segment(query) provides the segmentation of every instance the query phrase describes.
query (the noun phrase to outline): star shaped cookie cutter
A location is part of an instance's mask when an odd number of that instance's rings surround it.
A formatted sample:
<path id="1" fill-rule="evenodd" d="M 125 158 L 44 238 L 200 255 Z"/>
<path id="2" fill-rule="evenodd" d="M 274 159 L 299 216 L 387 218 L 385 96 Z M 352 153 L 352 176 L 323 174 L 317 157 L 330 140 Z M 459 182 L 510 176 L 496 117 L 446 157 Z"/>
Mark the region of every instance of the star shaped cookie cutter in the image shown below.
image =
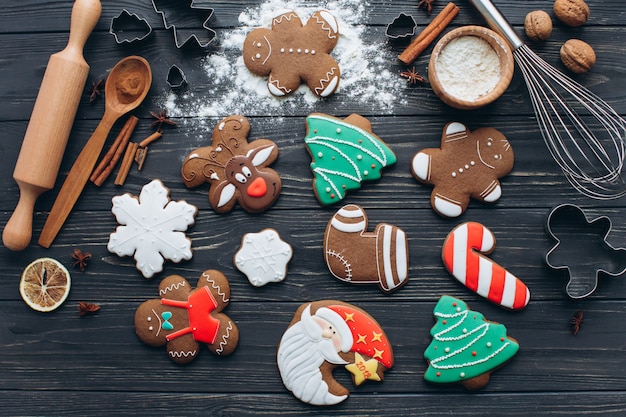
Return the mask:
<path id="1" fill-rule="evenodd" d="M 562 270 L 566 272 L 569 280 L 566 287 L 566 294 L 573 299 L 580 299 L 589 296 L 596 290 L 600 273 L 615 277 L 623 274 L 626 270 L 626 248 L 615 248 L 608 243 L 607 238 L 612 228 L 611 220 L 606 216 L 601 216 L 590 220 L 580 207 L 570 204 L 563 204 L 552 209 L 547 220 L 547 231 L 557 243 L 545 254 L 545 262 L 552 270 Z"/>
<path id="2" fill-rule="evenodd" d="M 194 5 L 194 1 L 187 0 L 188 7 L 184 8 L 180 6 L 186 3 L 179 0 L 151 0 L 154 10 L 162 16 L 165 28 L 173 30 L 176 47 L 181 48 L 193 39 L 200 47 L 205 47 L 213 41 L 216 36 L 216 32 L 207 25 L 212 16 L 214 9 L 207 7 Z M 201 26 L 204 30 L 189 27 L 194 22 L 202 22 Z"/>

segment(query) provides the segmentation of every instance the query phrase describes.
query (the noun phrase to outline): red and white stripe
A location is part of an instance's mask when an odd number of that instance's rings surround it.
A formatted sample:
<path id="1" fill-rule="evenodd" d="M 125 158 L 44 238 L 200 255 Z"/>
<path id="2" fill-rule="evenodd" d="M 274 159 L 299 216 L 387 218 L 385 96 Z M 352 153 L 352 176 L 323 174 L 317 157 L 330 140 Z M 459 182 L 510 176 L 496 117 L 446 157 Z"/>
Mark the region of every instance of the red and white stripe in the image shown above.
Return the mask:
<path id="1" fill-rule="evenodd" d="M 495 303 L 510 309 L 523 309 L 530 300 L 530 292 L 524 283 L 501 266 L 482 254 L 489 254 L 495 248 L 495 238 L 492 232 L 481 224 L 474 222 L 467 222 L 458 226 L 450 232 L 442 248 L 442 259 L 447 270 L 459 281 L 471 290 Z"/>

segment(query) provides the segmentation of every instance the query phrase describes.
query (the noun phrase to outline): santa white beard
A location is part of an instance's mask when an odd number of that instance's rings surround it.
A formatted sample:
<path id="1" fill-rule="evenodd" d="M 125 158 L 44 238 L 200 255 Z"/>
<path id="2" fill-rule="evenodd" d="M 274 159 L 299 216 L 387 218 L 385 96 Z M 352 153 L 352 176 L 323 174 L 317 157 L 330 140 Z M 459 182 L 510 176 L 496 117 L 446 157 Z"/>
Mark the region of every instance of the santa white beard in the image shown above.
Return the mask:
<path id="1" fill-rule="evenodd" d="M 335 349 L 332 340 L 322 337 L 322 329 L 311 318 L 308 306 L 302 316 L 301 321 L 295 324 L 286 331 L 282 338 L 278 349 L 277 362 L 284 385 L 299 399 L 313 405 L 331 405 L 339 403 L 346 399 L 347 395 L 337 396 L 330 393 L 327 384 L 322 378 L 320 367 L 325 361 L 339 365 L 344 365 L 348 363 L 339 356 Z"/>

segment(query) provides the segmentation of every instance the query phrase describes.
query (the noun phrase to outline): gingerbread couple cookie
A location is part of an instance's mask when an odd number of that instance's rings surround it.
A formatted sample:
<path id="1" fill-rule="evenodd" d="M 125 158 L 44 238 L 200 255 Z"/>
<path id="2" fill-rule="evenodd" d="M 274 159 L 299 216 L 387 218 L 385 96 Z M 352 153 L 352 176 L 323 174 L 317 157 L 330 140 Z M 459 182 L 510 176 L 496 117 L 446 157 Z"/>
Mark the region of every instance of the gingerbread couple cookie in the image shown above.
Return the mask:
<path id="1" fill-rule="evenodd" d="M 186 156 L 181 171 L 184 184 L 189 188 L 196 187 L 206 182 L 210 183 L 209 198 L 210 204 L 217 213 L 229 212 L 237 202 L 248 212 L 255 213 L 263 211 L 269 207 L 278 199 L 281 189 L 281 180 L 277 172 L 268 167 L 278 156 L 278 146 L 268 139 L 258 139 L 249 143 L 247 138 L 250 131 L 250 124 L 245 116 L 233 115 L 223 119 L 213 131 L 212 145 L 196 149 Z"/>
<path id="2" fill-rule="evenodd" d="M 408 282 L 408 240 L 404 231 L 396 226 L 384 223 L 378 224 L 373 232 L 368 232 L 368 219 L 364 210 L 358 205 L 351 204 L 343 207 L 334 214 L 327 226 L 324 239 L 324 252 L 327 265 L 331 273 L 337 278 L 343 281 L 358 284 L 377 284 L 385 292 L 392 292 Z"/>
<path id="3" fill-rule="evenodd" d="M 341 301 L 324 300 L 304 304 L 298 308 L 290 325 L 281 338 L 277 354 L 277 363 L 282 380 L 286 388 L 299 400 L 314 405 L 334 405 L 343 401 L 349 396 L 349 390 L 334 379 L 332 372 L 335 367 L 342 366 L 352 374 L 353 383 L 357 386 L 368 380 L 383 381 L 384 373 L 393 366 L 394 358 L 391 344 L 379 324 L 367 313 L 359 308 Z"/>
<path id="4" fill-rule="evenodd" d="M 451 122 L 445 126 L 440 148 L 428 148 L 417 153 L 412 159 L 412 173 L 418 181 L 435 186 L 431 195 L 431 204 L 434 210 L 442 216 L 451 218 L 460 216 L 467 208 L 471 197 L 483 202 L 492 203 L 498 200 L 502 193 L 499 179 L 512 171 L 514 159 L 513 151 L 506 137 L 494 128 L 482 128 L 471 132 L 460 122 Z"/>
<path id="5" fill-rule="evenodd" d="M 188 281 L 177 275 L 169 276 L 162 281 L 159 287 L 159 298 L 146 301 L 137 308 L 134 321 L 136 333 L 144 343 L 156 347 L 165 346 L 170 359 L 177 363 L 188 363 L 197 357 L 201 344 L 206 344 L 212 353 L 223 356 L 231 354 L 236 348 L 239 338 L 238 328 L 232 320 L 222 312 L 230 300 L 230 287 L 227 279 L 221 272 L 214 270 L 205 270 L 198 281 L 196 289 L 192 289 Z"/>
<path id="6" fill-rule="evenodd" d="M 328 97 L 338 88 L 340 77 L 340 67 L 330 53 L 337 43 L 339 37 L 338 22 L 332 14 L 324 9 L 314 13 L 304 26 L 298 14 L 293 11 L 275 17 L 272 21 L 272 29 L 258 28 L 247 35 L 243 47 L 243 57 L 246 67 L 253 73 L 260 76 L 268 76 L 268 90 L 275 96 L 285 96 L 295 91 L 303 81 L 317 97 Z"/>

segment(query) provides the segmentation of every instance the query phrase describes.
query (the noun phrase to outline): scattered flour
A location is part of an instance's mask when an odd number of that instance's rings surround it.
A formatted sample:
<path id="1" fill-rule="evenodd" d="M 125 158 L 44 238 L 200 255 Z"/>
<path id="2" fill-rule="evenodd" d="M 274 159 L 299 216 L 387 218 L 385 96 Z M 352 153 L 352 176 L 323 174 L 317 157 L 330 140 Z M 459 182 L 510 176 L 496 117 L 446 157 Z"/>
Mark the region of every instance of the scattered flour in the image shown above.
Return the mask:
<path id="1" fill-rule="evenodd" d="M 436 61 L 437 76 L 443 89 L 452 96 L 469 101 L 474 101 L 487 94 L 493 90 L 500 79 L 501 74 L 499 58 L 495 50 L 490 46 L 488 42 L 476 36 L 462 36 L 451 41 L 441 50 Z"/>
<path id="2" fill-rule="evenodd" d="M 384 37 L 375 43 L 365 43 L 361 38 L 366 28 L 368 4 L 360 0 L 318 1 L 314 5 L 304 0 L 267 0 L 258 6 L 244 10 L 239 17 L 239 27 L 224 31 L 217 50 L 202 60 L 202 70 L 207 75 L 208 91 L 200 96 L 192 92 L 177 94 L 173 92 L 166 94 L 162 99 L 162 106 L 168 110 L 168 114 L 174 117 L 222 117 L 238 113 L 248 116 L 259 115 L 285 115 L 305 109 L 313 111 L 322 101 L 313 95 L 304 83 L 294 94 L 285 98 L 277 98 L 271 95 L 267 88 L 267 78 L 254 75 L 245 67 L 241 53 L 244 40 L 248 33 L 256 27 L 271 27 L 272 18 L 294 9 L 305 23 L 316 10 L 327 9 L 339 20 L 340 39 L 331 54 L 338 62 L 342 73 L 339 88 L 327 100 L 335 100 L 339 109 L 342 102 L 366 102 L 373 110 L 383 114 L 392 114 L 394 106 L 403 104 L 402 90 L 406 89 L 406 83 L 391 68 L 396 56 L 386 48 Z"/>

